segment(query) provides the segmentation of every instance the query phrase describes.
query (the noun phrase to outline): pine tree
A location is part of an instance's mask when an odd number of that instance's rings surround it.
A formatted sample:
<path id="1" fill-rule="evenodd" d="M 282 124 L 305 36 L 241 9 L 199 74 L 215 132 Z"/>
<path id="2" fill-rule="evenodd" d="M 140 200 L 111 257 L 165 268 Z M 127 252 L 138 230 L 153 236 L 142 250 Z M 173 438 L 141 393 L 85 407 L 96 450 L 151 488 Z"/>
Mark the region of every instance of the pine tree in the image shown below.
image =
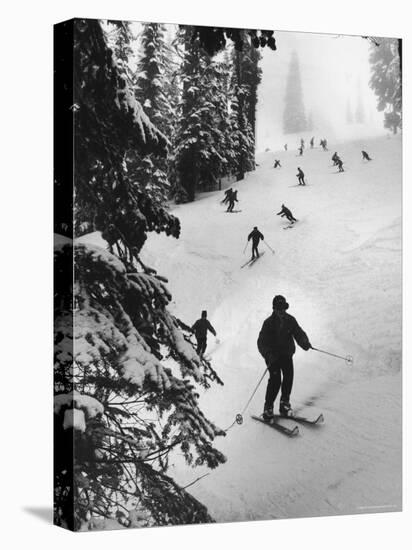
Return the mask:
<path id="1" fill-rule="evenodd" d="M 196 190 L 214 188 L 219 178 L 224 173 L 226 164 L 224 149 L 226 140 L 225 136 L 222 132 L 221 117 L 225 117 L 226 99 L 222 85 L 220 68 L 201 47 L 198 39 L 192 40 L 193 30 L 189 27 L 185 27 L 180 32 L 180 42 L 183 49 L 183 59 L 181 67 L 182 97 L 179 107 L 177 126 L 172 158 L 173 166 L 173 177 L 176 189 L 183 188 L 189 201 L 194 201 Z"/>
<path id="2" fill-rule="evenodd" d="M 231 103 L 231 128 L 233 159 L 232 163 L 237 181 L 242 180 L 247 172 L 255 169 L 255 131 L 257 96 L 257 88 L 261 78 L 261 73 L 258 67 L 259 56 L 251 53 L 251 47 L 245 30 L 242 35 L 243 45 L 242 50 L 234 49 L 232 53 L 233 64 L 232 69 L 232 78 L 230 99 Z"/>
<path id="3" fill-rule="evenodd" d="M 285 106 L 283 120 L 283 128 L 285 134 L 302 132 L 306 130 L 307 126 L 303 98 L 301 81 L 299 60 L 296 51 L 294 51 L 291 58 L 286 87 Z"/>
<path id="4" fill-rule="evenodd" d="M 386 128 L 390 128 L 395 135 L 399 127 L 401 127 L 402 109 L 402 86 L 400 54 L 401 50 L 401 41 L 397 39 L 387 38 L 376 38 L 372 41 L 371 48 L 370 61 L 372 73 L 370 81 L 370 85 L 378 99 L 377 107 L 379 111 L 384 111 L 384 124 Z"/>
<path id="5" fill-rule="evenodd" d="M 165 43 L 164 37 L 165 33 L 165 29 L 164 25 L 156 23 L 144 23 L 141 42 L 143 52 L 138 64 L 136 81 L 137 87 L 136 96 L 142 105 L 146 114 L 147 114 L 154 125 L 166 135 L 170 136 L 170 127 L 172 122 L 169 116 L 171 111 L 171 107 L 167 96 L 165 92 L 165 84 L 168 79 L 167 60 L 170 52 Z"/>
<path id="6" fill-rule="evenodd" d="M 74 116 L 76 169 L 75 190 L 76 212 L 82 217 L 94 212 L 96 228 L 108 244 L 108 248 L 72 241 L 71 212 L 59 209 L 55 227 L 68 238 L 61 237 L 55 251 L 55 521 L 74 530 L 101 526 L 101 520 L 115 521 L 127 527 L 212 521 L 205 507 L 176 484 L 167 474 L 169 452 L 178 448 L 190 465 L 205 464 L 212 469 L 226 459 L 212 444 L 215 437 L 225 434 L 203 415 L 198 403 L 198 387 L 222 382 L 209 364 L 195 353 L 188 327 L 167 310 L 171 298 L 164 278 L 142 262 L 139 255 L 149 231 L 163 232 L 178 239 L 180 222 L 167 211 L 156 190 L 143 189 L 135 174 L 142 169 L 130 151 L 135 151 L 140 159 L 166 155 L 167 140 L 145 114 L 107 42 L 99 21 L 75 19 L 74 26 Z M 71 182 L 58 179 L 56 186 L 57 193 Z M 81 235 L 82 229 L 76 224 L 73 235 Z M 74 288 L 71 276 L 73 258 L 75 267 Z"/>

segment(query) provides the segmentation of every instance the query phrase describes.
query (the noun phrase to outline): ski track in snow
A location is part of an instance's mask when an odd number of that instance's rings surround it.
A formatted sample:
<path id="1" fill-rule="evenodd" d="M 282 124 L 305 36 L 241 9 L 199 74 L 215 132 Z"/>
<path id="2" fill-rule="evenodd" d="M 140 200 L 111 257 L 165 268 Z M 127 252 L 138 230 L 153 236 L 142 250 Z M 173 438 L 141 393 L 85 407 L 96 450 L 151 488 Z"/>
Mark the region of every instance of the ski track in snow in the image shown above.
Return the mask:
<path id="1" fill-rule="evenodd" d="M 258 168 L 232 187 L 238 190 L 240 216 L 221 216 L 223 192 L 204 193 L 198 201 L 173 208 L 183 227 L 179 241 L 152 233 L 143 250 L 143 261 L 167 277 L 173 297 L 172 312 L 191 325 L 205 308 L 222 344 L 217 346 L 208 338 L 213 365 L 226 385 L 216 386 L 201 395 L 201 406 L 207 416 L 226 429 L 245 405 L 266 366 L 255 345 L 262 322 L 270 314 L 273 295 L 284 294 L 290 304 L 290 313 L 296 317 L 314 346 L 356 358 L 353 366 L 319 353 L 298 349 L 294 357 L 296 375 L 291 405 L 309 414 L 324 412 L 325 425 L 299 427 L 302 435 L 292 440 L 252 420 L 249 415 L 262 413 L 266 379 L 261 385 L 240 426 L 235 425 L 224 438 L 218 438 L 214 443 L 227 457 L 227 462 L 188 490 L 205 504 L 216 521 L 236 521 L 401 510 L 401 141 L 400 137 L 371 139 L 333 144 L 328 152 L 307 149 L 303 157 L 295 158 L 295 151 L 266 152 L 257 156 Z M 259 248 L 266 254 L 248 269 L 241 269 L 252 249 L 242 254 L 248 234 L 256 224 L 275 253 L 261 243 Z M 209 470 L 188 468 L 177 454 L 169 473 L 183 486 Z M 282 230 L 288 222 L 276 215 L 283 202 L 299 220 L 291 232 Z M 336 149 L 343 159 L 346 172 L 337 175 L 329 160 Z M 296 186 L 297 165 L 302 168 L 309 183 L 307 187 Z M 368 163 L 361 160 L 361 149 L 367 150 L 374 160 Z M 273 169 L 274 157 L 281 159 L 282 169 Z"/>

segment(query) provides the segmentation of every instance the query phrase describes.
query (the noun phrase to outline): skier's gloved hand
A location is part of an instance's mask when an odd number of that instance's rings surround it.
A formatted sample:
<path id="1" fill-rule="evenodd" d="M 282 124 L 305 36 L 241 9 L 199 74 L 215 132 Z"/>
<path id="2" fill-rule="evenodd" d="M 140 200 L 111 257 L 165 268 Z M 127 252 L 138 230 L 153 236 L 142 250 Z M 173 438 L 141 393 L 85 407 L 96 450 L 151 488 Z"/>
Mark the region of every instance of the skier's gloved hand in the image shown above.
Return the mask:
<path id="1" fill-rule="evenodd" d="M 305 345 L 302 346 L 305 351 L 307 351 L 312 348 L 312 346 L 308 340 L 307 344 L 306 342 Z"/>

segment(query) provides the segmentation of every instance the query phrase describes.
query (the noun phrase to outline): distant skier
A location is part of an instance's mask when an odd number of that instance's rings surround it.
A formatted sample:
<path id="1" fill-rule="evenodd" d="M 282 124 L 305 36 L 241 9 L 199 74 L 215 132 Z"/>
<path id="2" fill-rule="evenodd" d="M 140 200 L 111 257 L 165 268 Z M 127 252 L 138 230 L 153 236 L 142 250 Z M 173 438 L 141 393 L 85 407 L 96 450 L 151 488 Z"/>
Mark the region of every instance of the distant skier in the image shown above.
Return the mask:
<path id="1" fill-rule="evenodd" d="M 203 310 L 201 314 L 201 318 L 196 321 L 192 327 L 192 331 L 196 334 L 195 335 L 197 342 L 197 353 L 201 358 L 206 351 L 207 343 L 207 331 L 210 331 L 216 337 L 216 331 L 208 320 L 207 317 L 207 311 Z"/>
<path id="2" fill-rule="evenodd" d="M 238 202 L 237 195 L 237 190 L 234 191 L 233 190 L 229 196 L 229 204 L 227 210 L 227 212 L 232 212 L 234 207 L 235 202 Z"/>
<path id="3" fill-rule="evenodd" d="M 297 220 L 292 214 L 290 210 L 283 204 L 282 203 L 281 211 L 276 214 L 282 216 L 280 217 L 285 217 L 292 223 L 296 222 Z"/>
<path id="4" fill-rule="evenodd" d="M 320 142 L 320 144 L 323 150 L 325 151 L 329 150 L 327 148 L 327 143 L 326 139 L 322 139 Z"/>
<path id="5" fill-rule="evenodd" d="M 306 185 L 305 181 L 304 180 L 304 172 L 300 169 L 302 168 L 298 167 L 298 174 L 297 172 L 296 176 L 298 179 L 299 185 Z"/>
<path id="6" fill-rule="evenodd" d="M 230 196 L 233 191 L 232 188 L 230 188 L 226 190 L 224 194 L 225 196 L 225 197 L 221 202 L 221 204 L 227 204 L 225 203 L 229 202 Z"/>
<path id="7" fill-rule="evenodd" d="M 310 148 L 313 149 L 314 147 L 314 142 L 315 138 L 313 136 L 310 141 Z"/>
<path id="8" fill-rule="evenodd" d="M 286 144 L 288 143 L 284 144 L 284 150 L 287 151 L 288 149 L 288 144 Z"/>
<path id="9" fill-rule="evenodd" d="M 303 149 L 305 148 L 305 142 L 303 138 L 300 139 L 300 144 Z"/>
<path id="10" fill-rule="evenodd" d="M 294 373 L 293 358 L 296 349 L 295 342 L 306 351 L 312 347 L 306 334 L 299 325 L 294 317 L 286 313 L 289 305 L 283 296 L 278 295 L 274 297 L 272 304 L 274 313 L 264 321 L 257 342 L 258 350 L 265 360 L 269 373 L 269 378 L 266 392 L 263 415 L 263 420 L 270 420 L 273 416 L 273 406 L 280 389 L 281 393 L 279 411 L 282 416 L 289 416 L 293 413 L 290 403 L 290 395 L 292 390 Z"/>
<path id="11" fill-rule="evenodd" d="M 333 163 L 334 167 L 337 163 L 338 158 L 339 160 L 339 156 L 337 152 L 336 152 L 332 155 L 331 159 Z"/>
<path id="12" fill-rule="evenodd" d="M 274 168 L 278 168 L 277 167 L 281 168 L 280 160 L 276 159 L 274 164 Z"/>
<path id="13" fill-rule="evenodd" d="M 372 160 L 369 156 L 367 152 L 362 150 L 362 159 L 365 160 L 370 161 Z"/>
<path id="14" fill-rule="evenodd" d="M 336 161 L 336 165 L 338 166 L 338 172 L 344 172 L 343 163 L 343 162 L 340 158 L 339 156 Z"/>
<path id="15" fill-rule="evenodd" d="M 303 155 L 303 151 L 304 149 L 302 145 L 298 148 L 299 154 L 299 156 L 302 156 Z"/>
<path id="16" fill-rule="evenodd" d="M 260 240 L 264 240 L 264 238 L 263 234 L 259 231 L 257 227 L 254 227 L 252 231 L 248 236 L 248 241 L 252 240 L 252 260 L 259 257 L 259 254 L 258 247 Z"/>

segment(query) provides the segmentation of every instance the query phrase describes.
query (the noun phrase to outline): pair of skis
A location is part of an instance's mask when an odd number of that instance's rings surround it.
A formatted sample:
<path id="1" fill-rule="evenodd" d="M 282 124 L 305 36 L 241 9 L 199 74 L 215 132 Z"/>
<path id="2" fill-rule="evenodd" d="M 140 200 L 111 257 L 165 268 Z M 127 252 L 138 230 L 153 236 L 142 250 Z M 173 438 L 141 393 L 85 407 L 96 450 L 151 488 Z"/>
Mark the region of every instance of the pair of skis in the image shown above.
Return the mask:
<path id="1" fill-rule="evenodd" d="M 294 437 L 299 435 L 299 426 L 297 425 L 291 428 L 287 427 L 279 422 L 280 419 L 287 420 L 292 420 L 296 422 L 311 425 L 316 425 L 320 424 L 324 422 L 323 414 L 319 414 L 318 418 L 311 419 L 303 416 L 295 415 L 287 416 L 275 415 L 269 420 L 264 420 L 262 416 L 256 416 L 252 415 L 253 419 L 265 424 L 289 437 Z"/>
<path id="2" fill-rule="evenodd" d="M 259 256 L 256 257 L 249 260 L 240 267 L 243 268 L 249 265 L 249 267 L 255 263 L 260 257 L 264 255 L 265 252 L 264 251 L 259 253 Z"/>

